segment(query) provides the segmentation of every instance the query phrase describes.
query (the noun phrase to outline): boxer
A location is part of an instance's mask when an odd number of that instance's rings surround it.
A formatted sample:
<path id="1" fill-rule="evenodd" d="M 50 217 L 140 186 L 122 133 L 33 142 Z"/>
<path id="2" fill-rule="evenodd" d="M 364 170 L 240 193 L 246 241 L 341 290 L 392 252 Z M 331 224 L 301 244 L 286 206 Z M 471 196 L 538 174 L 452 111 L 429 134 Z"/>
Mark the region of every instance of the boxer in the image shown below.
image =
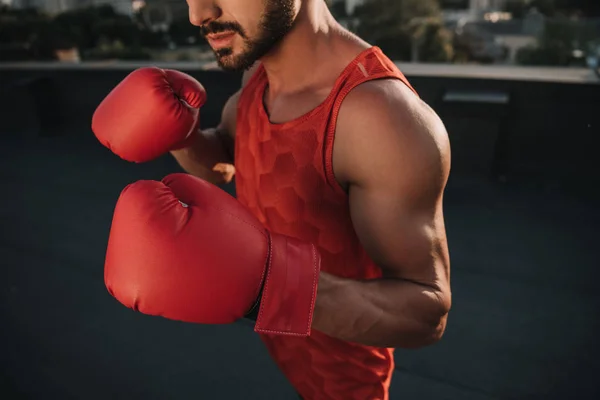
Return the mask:
<path id="1" fill-rule="evenodd" d="M 303 399 L 387 399 L 394 365 L 393 348 L 419 348 L 437 343 L 443 335 L 451 305 L 450 265 L 443 213 L 443 194 L 450 171 L 449 139 L 441 119 L 422 100 L 395 64 L 379 49 L 346 30 L 333 18 L 324 0 L 188 0 L 190 22 L 199 27 L 223 70 L 244 71 L 241 88 L 224 105 L 221 123 L 215 128 L 202 127 L 198 111 L 208 99 L 202 84 L 178 71 L 144 68 L 134 71 L 107 96 L 95 112 L 91 127 L 100 141 L 124 159 L 141 163 L 170 152 L 186 173 L 175 173 L 160 181 L 139 181 L 127 187 L 117 202 L 107 248 L 105 279 L 109 291 L 123 304 L 143 313 L 195 323 L 229 323 L 248 316 L 256 321 L 255 328 L 275 361 Z M 236 200 L 215 185 L 231 181 L 235 175 Z"/>

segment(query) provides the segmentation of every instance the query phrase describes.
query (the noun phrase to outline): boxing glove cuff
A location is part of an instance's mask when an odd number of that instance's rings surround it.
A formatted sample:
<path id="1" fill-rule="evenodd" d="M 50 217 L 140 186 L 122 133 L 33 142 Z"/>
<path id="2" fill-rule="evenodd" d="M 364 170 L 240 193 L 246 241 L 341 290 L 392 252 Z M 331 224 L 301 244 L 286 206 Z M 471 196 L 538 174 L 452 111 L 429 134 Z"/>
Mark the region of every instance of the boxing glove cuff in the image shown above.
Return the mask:
<path id="1" fill-rule="evenodd" d="M 306 336 L 310 335 L 321 262 L 321 257 L 314 245 L 287 236 L 270 233 L 270 247 L 266 274 L 254 330 L 259 333 L 299 336 Z"/>

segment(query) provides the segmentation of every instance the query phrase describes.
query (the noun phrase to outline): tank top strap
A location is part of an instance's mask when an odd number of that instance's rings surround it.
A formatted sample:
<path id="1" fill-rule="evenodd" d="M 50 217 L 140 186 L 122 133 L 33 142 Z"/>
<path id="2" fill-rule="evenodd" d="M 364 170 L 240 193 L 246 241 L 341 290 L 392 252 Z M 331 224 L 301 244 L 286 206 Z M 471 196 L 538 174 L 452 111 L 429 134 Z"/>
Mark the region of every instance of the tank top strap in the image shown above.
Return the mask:
<path id="1" fill-rule="evenodd" d="M 398 79 L 414 92 L 418 97 L 418 94 L 409 82 L 405 76 L 391 60 L 383 53 L 379 47 L 373 46 L 362 53 L 353 61 L 339 78 L 337 84 L 337 93 L 331 106 L 331 110 L 330 119 L 325 133 L 324 146 L 324 157 L 326 178 L 330 186 L 337 192 L 345 195 L 345 191 L 338 183 L 334 175 L 332 162 L 333 156 L 333 147 L 338 115 L 342 104 L 347 95 L 356 87 L 366 82 L 379 79 Z"/>

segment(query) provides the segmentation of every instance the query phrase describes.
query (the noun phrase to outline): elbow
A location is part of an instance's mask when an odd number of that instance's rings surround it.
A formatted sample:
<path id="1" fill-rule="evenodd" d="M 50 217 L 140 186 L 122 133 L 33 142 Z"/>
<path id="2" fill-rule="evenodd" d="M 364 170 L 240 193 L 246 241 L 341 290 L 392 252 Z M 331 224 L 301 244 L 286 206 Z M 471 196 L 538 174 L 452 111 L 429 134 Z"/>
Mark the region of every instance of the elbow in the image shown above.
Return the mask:
<path id="1" fill-rule="evenodd" d="M 430 317 L 425 324 L 425 329 L 426 345 L 431 345 L 439 342 L 442 338 L 446 330 L 448 316 L 451 308 L 451 296 L 449 292 L 436 291 L 433 297 L 433 301 L 431 306 L 429 315 Z"/>
<path id="2" fill-rule="evenodd" d="M 417 349 L 427 347 L 438 343 L 443 337 L 445 333 L 449 314 L 451 306 L 450 296 L 436 292 L 435 297 L 429 297 L 431 301 L 427 301 L 428 306 L 422 309 L 418 319 L 413 326 L 414 329 L 411 335 L 412 339 L 407 340 L 407 335 L 398 335 L 399 339 L 402 336 L 404 340 L 400 340 L 397 347 L 407 349 Z"/>
<path id="3" fill-rule="evenodd" d="M 393 347 L 411 350 L 419 349 L 431 346 L 439 342 L 443 337 L 446 329 L 447 319 L 447 315 L 440 318 L 439 319 L 437 324 L 433 324 L 431 320 L 423 324 L 419 328 L 414 330 L 412 333 L 407 335 L 406 332 L 397 335 L 396 345 Z"/>
<path id="4" fill-rule="evenodd" d="M 422 347 L 425 347 L 433 345 L 439 342 L 443 337 L 446 329 L 447 321 L 447 313 L 439 318 L 437 324 L 433 325 L 426 329 L 423 335 L 424 339 Z"/>
<path id="5" fill-rule="evenodd" d="M 396 345 L 393 347 L 411 350 L 419 349 L 431 346 L 439 342 L 443 337 L 445 332 L 447 321 L 447 316 L 440 318 L 437 324 L 433 324 L 429 321 L 423 324 L 420 328 L 416 330 L 407 336 L 405 331 L 397 336 Z"/>

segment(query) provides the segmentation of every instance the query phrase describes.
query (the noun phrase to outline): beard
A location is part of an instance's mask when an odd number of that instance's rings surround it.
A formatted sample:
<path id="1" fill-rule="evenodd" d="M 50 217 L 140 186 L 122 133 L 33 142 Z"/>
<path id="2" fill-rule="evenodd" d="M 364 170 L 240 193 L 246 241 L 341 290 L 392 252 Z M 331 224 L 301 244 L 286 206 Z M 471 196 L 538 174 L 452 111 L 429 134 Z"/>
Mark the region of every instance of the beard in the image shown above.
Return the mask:
<path id="1" fill-rule="evenodd" d="M 222 48 L 217 50 L 213 50 L 218 64 L 224 71 L 237 72 L 247 70 L 257 61 L 270 52 L 293 27 L 295 19 L 294 4 L 294 0 L 266 0 L 266 4 L 265 9 L 261 17 L 257 36 L 253 38 L 249 38 L 245 31 L 239 24 L 232 22 L 222 22 L 214 21 L 200 27 L 203 36 L 213 33 L 228 32 L 234 32 L 240 35 L 244 41 L 244 48 L 240 54 L 234 55 L 232 48 Z"/>

